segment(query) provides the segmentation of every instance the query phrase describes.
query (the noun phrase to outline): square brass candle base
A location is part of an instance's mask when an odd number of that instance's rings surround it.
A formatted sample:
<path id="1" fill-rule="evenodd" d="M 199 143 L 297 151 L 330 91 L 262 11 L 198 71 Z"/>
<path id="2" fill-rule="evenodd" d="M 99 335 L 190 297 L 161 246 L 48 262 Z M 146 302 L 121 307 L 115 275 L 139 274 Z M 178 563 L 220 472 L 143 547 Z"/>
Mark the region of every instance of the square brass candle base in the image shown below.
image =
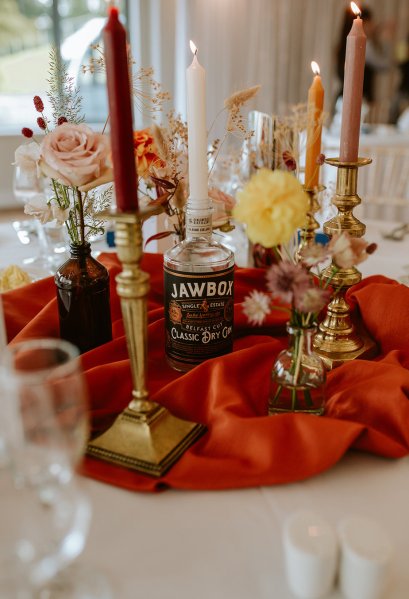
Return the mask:
<path id="1" fill-rule="evenodd" d="M 362 342 L 362 346 L 353 351 L 324 351 L 321 349 L 315 349 L 315 351 L 322 360 L 327 370 L 331 370 L 349 361 L 357 359 L 367 359 L 369 360 L 377 356 L 378 352 L 378 348 L 376 343 L 369 335 L 363 327 L 356 326 L 356 333 L 358 337 Z M 336 343 L 336 339 L 334 339 L 334 346 Z M 342 340 L 339 345 L 342 347 Z"/>
<path id="2" fill-rule="evenodd" d="M 142 417 L 134 410 L 127 408 L 120 414 L 109 429 L 96 438 L 89 442 L 87 449 L 88 455 L 157 477 L 161 477 L 206 430 L 203 425 L 186 421 L 176 417 L 164 408 L 160 407 L 152 416 Z"/>

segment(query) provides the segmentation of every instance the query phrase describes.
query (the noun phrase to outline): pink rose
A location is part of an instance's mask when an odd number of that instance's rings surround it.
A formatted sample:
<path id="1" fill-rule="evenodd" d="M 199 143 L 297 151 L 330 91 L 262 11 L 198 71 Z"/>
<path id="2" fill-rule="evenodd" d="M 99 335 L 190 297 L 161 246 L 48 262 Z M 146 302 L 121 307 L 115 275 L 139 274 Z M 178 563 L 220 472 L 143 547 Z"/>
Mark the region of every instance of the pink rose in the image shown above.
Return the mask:
<path id="1" fill-rule="evenodd" d="M 65 185 L 76 187 L 87 184 L 91 181 L 100 177 L 107 167 L 107 158 L 109 154 L 109 143 L 107 137 L 101 134 L 93 132 L 86 124 L 78 124 L 64 123 L 58 126 L 44 137 L 40 147 L 41 155 L 40 165 L 45 174 Z"/>

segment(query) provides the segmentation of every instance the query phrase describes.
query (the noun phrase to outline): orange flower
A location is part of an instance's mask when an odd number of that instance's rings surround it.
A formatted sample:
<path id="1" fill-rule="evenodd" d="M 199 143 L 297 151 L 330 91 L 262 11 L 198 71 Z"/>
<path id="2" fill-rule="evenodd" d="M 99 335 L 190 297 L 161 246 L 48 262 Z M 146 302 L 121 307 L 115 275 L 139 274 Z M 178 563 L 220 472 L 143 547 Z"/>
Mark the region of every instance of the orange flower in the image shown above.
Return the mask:
<path id="1" fill-rule="evenodd" d="M 138 175 L 144 178 L 148 176 L 152 167 L 162 168 L 165 167 L 165 163 L 158 155 L 153 136 L 149 128 L 138 131 L 134 131 L 133 138 L 134 141 L 135 157 Z"/>

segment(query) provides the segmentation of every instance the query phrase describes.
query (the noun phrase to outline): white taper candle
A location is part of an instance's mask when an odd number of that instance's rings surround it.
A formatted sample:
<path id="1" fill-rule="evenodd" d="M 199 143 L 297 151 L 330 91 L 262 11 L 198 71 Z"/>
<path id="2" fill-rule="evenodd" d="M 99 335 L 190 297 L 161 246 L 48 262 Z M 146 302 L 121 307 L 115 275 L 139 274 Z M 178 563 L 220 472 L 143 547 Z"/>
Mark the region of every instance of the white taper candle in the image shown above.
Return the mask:
<path id="1" fill-rule="evenodd" d="M 191 40 L 190 46 L 194 56 L 191 64 L 187 70 L 187 106 L 188 130 L 189 185 L 190 191 L 189 195 L 191 202 L 196 205 L 202 204 L 208 200 L 208 174 L 207 151 L 206 106 L 206 83 L 205 70 L 200 64 L 197 58 L 197 49 Z"/>

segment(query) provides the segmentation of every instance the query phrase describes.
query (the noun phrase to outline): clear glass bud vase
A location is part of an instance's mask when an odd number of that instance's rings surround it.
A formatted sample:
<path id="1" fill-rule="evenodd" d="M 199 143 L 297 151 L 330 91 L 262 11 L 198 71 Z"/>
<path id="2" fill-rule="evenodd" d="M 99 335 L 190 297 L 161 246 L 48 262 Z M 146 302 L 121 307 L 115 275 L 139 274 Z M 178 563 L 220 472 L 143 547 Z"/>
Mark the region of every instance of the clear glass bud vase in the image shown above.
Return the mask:
<path id="1" fill-rule="evenodd" d="M 271 375 L 271 384 L 269 406 L 268 410 L 270 415 L 289 412 L 304 413 L 319 415 L 324 414 L 326 370 L 320 357 L 314 353 L 312 343 L 317 327 L 303 328 L 287 324 L 287 330 L 289 334 L 289 346 L 279 354 L 273 367 Z"/>

